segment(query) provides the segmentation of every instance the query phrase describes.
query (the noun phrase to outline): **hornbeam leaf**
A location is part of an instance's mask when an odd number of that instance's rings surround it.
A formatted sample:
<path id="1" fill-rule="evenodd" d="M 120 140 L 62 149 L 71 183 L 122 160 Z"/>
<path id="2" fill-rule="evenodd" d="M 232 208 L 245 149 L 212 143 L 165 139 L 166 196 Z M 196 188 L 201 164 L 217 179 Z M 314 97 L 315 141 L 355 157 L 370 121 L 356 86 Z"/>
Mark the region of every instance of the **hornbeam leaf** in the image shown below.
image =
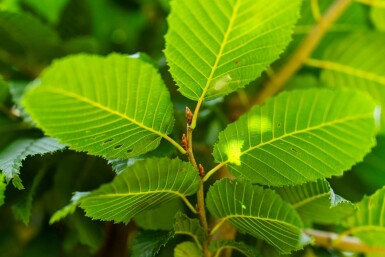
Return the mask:
<path id="1" fill-rule="evenodd" d="M 213 154 L 217 162 L 227 166 L 233 175 L 245 178 L 253 182 L 268 185 L 278 186 L 303 183 L 340 174 L 362 159 L 375 144 L 375 128 L 374 115 L 375 105 L 368 95 L 362 92 L 342 90 L 337 91 L 313 89 L 309 90 L 285 92 L 269 100 L 262 106 L 256 106 L 227 127 L 219 136 L 219 142 L 215 145 Z"/>
<path id="2" fill-rule="evenodd" d="M 42 155 L 47 153 L 51 153 L 59 150 L 63 150 L 66 146 L 58 143 L 56 139 L 45 137 L 36 139 L 32 138 L 26 138 L 18 139 L 13 142 L 0 152 L 0 169 L 4 174 L 7 181 L 9 181 L 13 178 L 17 178 L 20 173 L 20 167 L 22 166 L 22 162 L 26 157 L 36 155 Z"/>
<path id="3" fill-rule="evenodd" d="M 112 54 L 107 57 L 84 55 L 71 56 L 56 62 L 44 72 L 37 86 L 28 91 L 23 101 L 26 110 L 37 124 L 47 134 L 58 138 L 64 143 L 69 144 L 70 148 L 81 151 L 87 151 L 92 154 L 115 158 L 126 158 L 138 156 L 156 148 L 162 137 L 166 138 L 171 131 L 174 123 L 173 108 L 168 91 L 156 69 L 152 65 L 139 60 L 116 54 Z"/>
<path id="4" fill-rule="evenodd" d="M 202 249 L 202 244 L 205 238 L 204 232 L 202 227 L 201 227 L 198 219 L 193 219 L 189 218 L 184 214 L 180 212 L 176 213 L 174 228 L 175 234 L 179 234 L 188 235 L 192 237 L 199 248 Z"/>
<path id="5" fill-rule="evenodd" d="M 74 192 L 69 204 L 62 208 L 56 211 L 51 217 L 49 221 L 49 224 L 52 224 L 59 221 L 63 219 L 69 215 L 74 213 L 76 209 L 76 208 L 79 204 L 80 199 L 83 197 L 84 197 L 90 193 L 91 192 Z"/>
<path id="6" fill-rule="evenodd" d="M 335 194 L 329 184 L 326 180 L 319 180 L 315 182 L 311 182 L 301 185 L 277 188 L 275 191 L 282 197 L 282 199 L 292 204 L 299 214 L 303 219 L 315 222 L 321 224 L 341 224 L 349 216 L 353 214 L 356 209 L 354 204 Z"/>
<path id="7" fill-rule="evenodd" d="M 264 189 L 258 186 L 254 186 L 248 182 L 232 181 L 228 179 L 222 179 L 214 184 L 209 190 L 207 197 L 207 207 L 211 214 L 218 218 L 222 218 L 223 220 L 227 220 L 237 228 L 257 238 L 263 239 L 273 246 L 281 253 L 289 253 L 293 250 L 301 248 L 300 241 L 302 224 L 300 219 L 294 208 L 290 205 L 282 200 L 279 195 L 269 189 Z"/>
<path id="8" fill-rule="evenodd" d="M 153 257 L 157 256 L 157 254 L 161 249 L 163 247 L 174 237 L 173 231 L 169 232 L 159 231 L 152 231 L 148 230 L 140 233 L 135 239 L 132 245 L 132 249 L 131 256 L 134 257 Z"/>
<path id="9" fill-rule="evenodd" d="M 209 100 L 229 93 L 244 86 L 259 76 L 262 71 L 280 55 L 291 39 L 290 35 L 299 16 L 300 0 L 294 0 L 290 1 L 280 0 L 271 1 L 267 0 L 256 1 L 252 0 L 217 0 L 208 2 L 201 0 L 180 0 L 171 2 L 171 12 L 168 18 L 169 29 L 166 38 L 166 45 L 165 54 L 173 77 L 179 87 L 180 92 L 188 98 L 195 100 Z"/>
<path id="10" fill-rule="evenodd" d="M 5 175 L 2 173 L 0 173 L 0 205 L 1 207 L 4 203 L 5 195 L 6 186 L 7 186 L 5 179 Z"/>
<path id="11" fill-rule="evenodd" d="M 384 110 L 385 106 L 385 67 L 382 62 L 385 58 L 385 50 L 383 46 L 385 43 L 385 34 L 380 32 L 374 32 L 357 33 L 352 35 L 332 44 L 330 44 L 323 57 L 323 61 L 313 61 L 317 66 L 317 62 L 323 70 L 321 74 L 321 80 L 327 85 L 331 87 L 346 87 L 359 89 L 368 92 Z M 385 111 L 381 112 L 381 132 L 385 134 Z"/>
<path id="12" fill-rule="evenodd" d="M 199 249 L 195 243 L 186 241 L 188 242 L 185 242 L 178 244 L 174 250 L 174 257 L 203 257 L 203 252 Z"/>
<path id="13" fill-rule="evenodd" d="M 385 31 L 385 1 L 382 1 L 382 6 L 375 6 L 371 7 L 370 16 L 373 23 L 378 29 L 378 30 Z"/>
<path id="14" fill-rule="evenodd" d="M 209 246 L 209 249 L 214 252 L 217 252 L 216 256 L 219 256 L 218 252 L 220 252 L 224 249 L 229 248 L 234 249 L 240 252 L 246 256 L 249 257 L 255 257 L 260 256 L 256 250 L 256 249 L 242 242 L 238 242 L 231 240 L 215 240 L 217 241 L 212 241 Z"/>
<path id="15" fill-rule="evenodd" d="M 370 196 L 365 196 L 362 201 L 357 204 L 358 210 L 355 215 L 350 218 L 346 223 L 351 227 L 348 231 L 359 238 L 364 242 L 370 246 L 385 247 L 385 187 L 383 187 Z"/>
<path id="16" fill-rule="evenodd" d="M 198 190 L 200 181 L 198 173 L 190 164 L 177 159 L 171 160 L 167 158 L 152 158 L 137 162 L 132 166 L 128 167 L 111 182 L 102 186 L 98 189 L 91 192 L 91 194 L 80 199 L 80 207 L 84 209 L 87 216 L 97 219 L 128 223 L 132 217 L 146 210 L 157 208 L 162 204 L 179 197 L 186 201 L 185 197 L 194 193 Z"/>

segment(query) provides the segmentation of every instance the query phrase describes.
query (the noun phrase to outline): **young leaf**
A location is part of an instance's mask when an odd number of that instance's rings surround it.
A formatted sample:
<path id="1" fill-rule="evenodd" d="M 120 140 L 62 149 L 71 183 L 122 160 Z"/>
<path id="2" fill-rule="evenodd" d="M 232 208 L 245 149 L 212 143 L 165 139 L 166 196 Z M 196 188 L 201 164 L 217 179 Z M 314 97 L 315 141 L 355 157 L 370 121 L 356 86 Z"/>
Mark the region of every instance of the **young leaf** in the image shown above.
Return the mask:
<path id="1" fill-rule="evenodd" d="M 134 241 L 132 248 L 132 257 L 155 257 L 162 247 L 166 245 L 174 236 L 174 232 L 154 231 L 144 231 L 137 236 Z"/>
<path id="2" fill-rule="evenodd" d="M 319 64 L 323 69 L 321 76 L 321 80 L 327 85 L 333 87 L 343 87 L 356 88 L 367 92 L 380 104 L 382 109 L 385 107 L 385 67 L 382 62 L 385 58 L 385 49 L 382 47 L 385 43 L 385 37 L 384 33 L 377 32 L 373 32 L 357 33 L 345 38 L 342 40 L 330 45 L 324 55 L 323 60 Z M 381 132 L 385 132 L 385 112 L 381 112 Z"/>
<path id="3" fill-rule="evenodd" d="M 87 151 L 92 154 L 113 158 L 127 158 L 141 155 L 156 148 L 162 137 L 171 140 L 167 135 L 171 132 L 174 122 L 172 105 L 168 91 L 161 78 L 153 66 L 140 60 L 116 54 L 112 54 L 107 57 L 84 55 L 71 56 L 57 61 L 42 74 L 40 82 L 28 92 L 22 102 L 26 110 L 37 124 L 41 128 L 49 135 L 59 138 L 63 143 L 69 144 L 70 148 L 81 151 Z"/>
<path id="4" fill-rule="evenodd" d="M 207 207 L 211 214 L 218 218 L 222 218 L 223 220 L 227 220 L 237 228 L 257 238 L 263 239 L 273 246 L 281 253 L 287 253 L 300 248 L 300 240 L 302 224 L 300 219 L 294 208 L 290 205 L 282 200 L 278 194 L 271 190 L 266 190 L 258 186 L 254 186 L 248 182 L 232 181 L 228 179 L 222 179 L 214 184 L 209 190 L 207 197 Z"/>
<path id="5" fill-rule="evenodd" d="M 87 216 L 97 219 L 128 223 L 132 217 L 144 211 L 159 207 L 160 205 L 180 196 L 189 205 L 185 197 L 194 193 L 199 189 L 199 176 L 191 164 L 182 161 L 178 159 L 171 160 L 167 158 L 152 158 L 143 161 L 137 162 L 119 175 L 110 183 L 106 184 L 80 200 L 80 207 L 84 209 Z"/>
<path id="6" fill-rule="evenodd" d="M 199 249 L 195 243 L 187 241 L 188 242 L 185 242 L 178 244 L 174 250 L 174 257 L 203 257 L 203 252 Z"/>
<path id="7" fill-rule="evenodd" d="M 355 215 L 350 218 L 347 223 L 350 227 L 349 232 L 367 244 L 371 246 L 385 247 L 385 187 L 370 196 L 365 196 L 362 201 L 357 204 L 358 210 Z"/>
<path id="8" fill-rule="evenodd" d="M 59 221 L 63 219 L 67 216 L 72 214 L 75 212 L 76 208 L 79 204 L 81 198 L 86 196 L 91 192 L 74 192 L 72 197 L 71 198 L 70 203 L 61 209 L 55 212 L 51 217 L 49 221 L 49 224 L 52 224 Z"/>
<path id="9" fill-rule="evenodd" d="M 202 242 L 204 241 L 205 237 L 204 232 L 200 224 L 198 219 L 193 219 L 189 218 L 184 214 L 180 212 L 179 211 L 176 215 L 175 219 L 174 230 L 176 235 L 181 234 L 187 235 L 191 236 L 194 240 L 199 249 L 202 249 Z"/>
<path id="10" fill-rule="evenodd" d="M 219 141 L 214 147 L 214 156 L 216 161 L 227 166 L 234 176 L 239 176 L 260 184 L 278 186 L 303 183 L 340 174 L 362 159 L 375 144 L 374 103 L 367 94 L 361 92 L 341 90 L 337 91 L 313 89 L 309 90 L 285 92 L 269 100 L 262 106 L 256 106 L 227 127 L 219 136 Z"/>
<path id="11" fill-rule="evenodd" d="M 292 204 L 299 214 L 303 219 L 322 224 L 339 224 L 349 216 L 353 214 L 355 210 L 354 204 L 335 194 L 329 184 L 326 180 L 319 180 L 315 182 L 311 182 L 301 185 L 277 188 L 276 191 L 282 198 L 284 200 Z"/>
<path id="12" fill-rule="evenodd" d="M 19 139 L 13 142 L 0 152 L 0 170 L 2 170 L 5 175 L 6 180 L 9 181 L 13 178 L 18 177 L 23 160 L 28 156 L 38 155 L 36 154 L 42 155 L 47 153 L 51 153 L 59 150 L 63 150 L 66 146 L 59 144 L 56 139 L 46 137 L 35 139 L 29 138 Z"/>
<path id="13" fill-rule="evenodd" d="M 166 38 L 166 45 L 165 54 L 173 77 L 179 87 L 181 93 L 188 98 L 201 101 L 208 100 L 225 95 L 242 87 L 258 77 L 263 70 L 278 57 L 289 42 L 294 25 L 299 16 L 300 0 L 294 0 L 290 1 L 280 0 L 271 1 L 265 0 L 256 1 L 250 0 L 201 1 L 182 0 L 171 2 L 171 13 L 168 18 L 169 29 Z"/>
<path id="14" fill-rule="evenodd" d="M 234 249 L 240 252 L 244 255 L 248 257 L 255 257 L 260 256 L 256 250 L 256 249 L 242 242 L 238 242 L 231 240 L 215 240 L 217 241 L 212 241 L 209 246 L 209 249 L 214 252 L 216 252 L 216 256 L 220 256 L 220 253 L 223 249 L 230 248 Z"/>

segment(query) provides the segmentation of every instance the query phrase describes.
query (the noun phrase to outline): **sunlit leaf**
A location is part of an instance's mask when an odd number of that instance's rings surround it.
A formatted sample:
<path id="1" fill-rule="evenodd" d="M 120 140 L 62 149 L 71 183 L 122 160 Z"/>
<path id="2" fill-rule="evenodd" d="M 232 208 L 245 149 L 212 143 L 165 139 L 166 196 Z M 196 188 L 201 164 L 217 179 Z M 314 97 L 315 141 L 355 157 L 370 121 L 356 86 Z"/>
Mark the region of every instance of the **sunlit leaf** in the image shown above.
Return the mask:
<path id="1" fill-rule="evenodd" d="M 294 0 L 290 1 L 280 0 L 271 1 L 265 0 L 256 1 L 250 0 L 201 1 L 181 0 L 171 2 L 171 13 L 168 18 L 169 29 L 166 38 L 166 45 L 165 54 L 173 77 L 179 87 L 180 92 L 185 96 L 194 100 L 203 99 L 207 100 L 222 96 L 244 86 L 259 76 L 262 71 L 268 67 L 270 63 L 277 59 L 289 42 L 294 25 L 299 16 L 300 0 Z"/>
<path id="2" fill-rule="evenodd" d="M 258 186 L 254 186 L 248 182 L 232 181 L 228 179 L 222 179 L 214 184 L 209 190 L 207 197 L 207 207 L 211 214 L 218 218 L 222 218 L 223 220 L 227 220 L 237 228 L 257 238 L 263 239 L 273 246 L 281 253 L 287 253 L 300 248 L 300 240 L 302 224 L 300 219 L 294 208 L 290 205 L 282 200 L 280 196 L 270 189 L 264 189 Z"/>
<path id="3" fill-rule="evenodd" d="M 129 167 L 112 181 L 91 192 L 88 196 L 81 198 L 80 203 L 80 207 L 84 209 L 87 216 L 97 219 L 128 223 L 132 217 L 144 211 L 156 208 L 163 204 L 168 202 L 173 199 L 180 197 L 186 201 L 185 197 L 194 193 L 199 189 L 199 176 L 190 163 L 184 162 L 178 159 L 171 160 L 167 158 L 151 158 L 137 163 Z"/>
<path id="4" fill-rule="evenodd" d="M 20 167 L 22 166 L 22 162 L 26 157 L 36 155 L 42 155 L 47 153 L 51 153 L 60 150 L 62 150 L 66 147 L 63 145 L 58 143 L 56 139 L 46 137 L 37 139 L 29 138 L 19 139 L 13 142 L 0 152 L 0 169 L 4 174 L 7 181 L 11 180 L 13 178 L 17 177 L 20 173 Z"/>
<path id="5" fill-rule="evenodd" d="M 186 241 L 188 242 L 185 242 L 178 244 L 174 250 L 174 257 L 203 257 L 203 252 L 199 249 L 195 243 Z"/>
<path id="6" fill-rule="evenodd" d="M 374 6 L 371 8 L 370 15 L 372 21 L 376 28 L 377 28 L 382 31 L 385 31 L 385 1 L 381 1 L 382 5 L 383 6 Z"/>
<path id="7" fill-rule="evenodd" d="M 198 219 L 193 219 L 189 218 L 184 214 L 180 212 L 178 212 L 175 218 L 174 231 L 177 236 L 179 234 L 191 236 L 194 240 L 197 246 L 201 249 L 203 248 L 201 246 L 205 238 L 204 232 L 202 228 Z"/>
<path id="8" fill-rule="evenodd" d="M 362 201 L 357 204 L 358 210 L 355 215 L 350 218 L 347 223 L 350 227 L 349 232 L 360 239 L 367 244 L 371 246 L 385 247 L 385 187 L 370 196 L 365 196 Z"/>
<path id="9" fill-rule="evenodd" d="M 131 257 L 155 257 L 162 247 L 166 245 L 170 239 L 174 237 L 174 232 L 154 231 L 144 231 L 139 234 L 135 239 L 133 243 L 132 248 Z"/>
<path id="10" fill-rule="evenodd" d="M 323 57 L 324 61 L 320 62 L 315 61 L 314 64 L 322 68 L 321 79 L 325 85 L 332 87 L 345 87 L 359 89 L 367 92 L 381 105 L 382 109 L 385 107 L 385 66 L 382 64 L 385 57 L 385 49 L 382 47 L 385 43 L 385 33 L 371 31 L 373 32 L 356 33 L 337 42 L 330 44 Z M 381 132 L 385 133 L 385 112 L 381 111 Z M 377 115 L 380 116 L 380 111 Z"/>
<path id="11" fill-rule="evenodd" d="M 215 240 L 210 243 L 209 249 L 214 252 L 220 252 L 224 249 L 229 248 L 234 249 L 246 256 L 249 257 L 255 257 L 259 256 L 258 252 L 257 252 L 255 247 L 252 247 L 242 242 L 238 242 L 231 240 Z"/>
<path id="12" fill-rule="evenodd" d="M 277 186 L 302 183 L 341 174 L 363 158 L 375 144 L 375 130 L 374 115 L 375 105 L 368 95 L 362 92 L 342 90 L 336 91 L 316 89 L 309 90 L 285 92 L 269 100 L 262 106 L 256 106 L 227 127 L 219 136 L 219 141 L 214 147 L 214 153 L 215 160 L 223 165 L 226 164 L 230 171 L 235 176 L 245 178 L 253 182 Z"/>
<path id="13" fill-rule="evenodd" d="M 302 218 L 306 220 L 322 224 L 339 224 L 345 221 L 346 218 L 354 213 L 355 209 L 354 204 L 335 194 L 329 184 L 326 180 L 319 180 L 315 182 L 311 182 L 301 185 L 277 188 L 276 191 L 282 198 L 284 200 L 292 204 Z"/>
<path id="14" fill-rule="evenodd" d="M 23 103 L 26 110 L 37 124 L 41 128 L 49 135 L 59 138 L 62 142 L 67 144 L 73 149 L 81 151 L 87 151 L 91 154 L 114 158 L 127 158 L 140 155 L 156 148 L 162 137 L 166 137 L 171 132 L 174 122 L 172 105 L 168 91 L 160 76 L 152 65 L 145 63 L 140 60 L 116 54 L 112 54 L 107 57 L 84 55 L 73 56 L 57 61 L 44 72 L 36 86 L 26 93 Z"/>

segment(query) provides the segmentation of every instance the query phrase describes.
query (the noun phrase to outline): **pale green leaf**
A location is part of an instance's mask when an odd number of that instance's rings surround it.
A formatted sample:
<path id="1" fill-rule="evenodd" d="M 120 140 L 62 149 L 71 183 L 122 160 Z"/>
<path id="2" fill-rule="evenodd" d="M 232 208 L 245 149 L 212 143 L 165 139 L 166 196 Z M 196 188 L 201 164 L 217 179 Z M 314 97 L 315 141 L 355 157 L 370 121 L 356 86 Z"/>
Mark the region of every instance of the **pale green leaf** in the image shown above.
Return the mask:
<path id="1" fill-rule="evenodd" d="M 203 257 L 203 252 L 199 249 L 195 243 L 187 241 L 188 242 L 185 242 L 178 244 L 174 250 L 174 257 Z"/>
<path id="2" fill-rule="evenodd" d="M 374 104 L 368 95 L 362 92 L 342 90 L 337 91 L 316 89 L 309 90 L 285 92 L 267 101 L 264 105 L 255 107 L 227 127 L 219 136 L 219 141 L 214 147 L 214 156 L 216 161 L 227 166 L 232 174 L 260 184 L 278 186 L 302 183 L 341 174 L 363 158 L 375 144 Z"/>
<path id="3" fill-rule="evenodd" d="M 224 249 L 229 248 L 234 249 L 240 252 L 244 255 L 248 257 L 254 257 L 259 256 L 258 251 L 257 253 L 255 246 L 254 248 L 242 242 L 238 242 L 231 240 L 215 240 L 217 241 L 212 241 L 209 246 L 209 249 L 214 252 L 216 252 L 216 253 L 215 257 L 220 256 L 220 252 Z"/>
<path id="4" fill-rule="evenodd" d="M 128 223 L 132 217 L 144 211 L 156 208 L 165 203 L 173 199 L 180 197 L 186 201 L 185 197 L 194 193 L 198 190 L 200 182 L 198 172 L 194 169 L 190 163 L 184 162 L 178 159 L 171 160 L 167 158 L 151 158 L 140 162 L 136 162 L 133 166 L 129 167 L 119 175 L 110 183 L 103 185 L 99 189 L 92 191 L 90 195 L 83 197 L 80 201 L 80 207 L 84 209 L 87 216 L 97 219 Z"/>
<path id="5" fill-rule="evenodd" d="M 257 238 L 263 239 L 273 246 L 281 253 L 288 253 L 292 251 L 301 248 L 300 241 L 302 224 L 300 219 L 294 208 L 290 205 L 282 200 L 279 195 L 269 189 L 264 189 L 258 186 L 254 186 L 248 182 L 232 181 L 228 179 L 222 179 L 214 184 L 209 190 L 207 197 L 207 207 L 211 214 L 218 218 L 222 218 L 223 220 L 227 220 L 237 228 Z"/>
<path id="6" fill-rule="evenodd" d="M 144 231 L 139 234 L 135 239 L 132 246 L 132 250 L 131 257 L 155 257 L 162 247 L 166 245 L 174 236 L 173 231 L 169 232 L 159 231 Z"/>
<path id="7" fill-rule="evenodd" d="M 329 184 L 326 180 L 319 180 L 315 182 L 311 182 L 301 185 L 277 188 L 276 191 L 282 198 L 284 200 L 292 204 L 302 218 L 309 221 L 322 224 L 339 224 L 344 221 L 349 216 L 353 214 L 355 210 L 354 204 L 335 194 Z"/>
<path id="8" fill-rule="evenodd" d="M 364 196 L 361 202 L 357 203 L 358 210 L 355 215 L 350 218 L 347 223 L 350 227 L 349 232 L 370 246 L 385 247 L 385 187 L 383 187 L 370 196 Z"/>
<path id="9" fill-rule="evenodd" d="M 133 218 L 135 222 L 140 228 L 147 230 L 170 230 L 173 228 L 175 219 L 174 218 L 175 213 L 179 211 L 184 209 L 184 204 L 182 200 L 178 198 L 166 203 L 155 209 L 150 210 L 143 212 Z"/>
<path id="10" fill-rule="evenodd" d="M 81 198 L 88 195 L 91 192 L 74 192 L 72 197 L 71 198 L 70 203 L 61 209 L 56 211 L 51 217 L 49 221 L 50 224 L 52 224 L 59 221 L 63 219 L 69 215 L 73 214 L 75 212 L 76 208 L 79 204 Z"/>
<path id="11" fill-rule="evenodd" d="M 373 32 L 356 33 L 337 42 L 330 44 L 323 57 L 323 61 L 319 62 L 316 60 L 314 64 L 324 69 L 321 74 L 321 79 L 325 85 L 333 87 L 345 87 L 359 89 L 368 92 L 377 102 L 383 110 L 385 106 L 385 67 L 382 62 L 385 58 L 385 35 L 384 33 L 372 31 Z M 381 112 L 381 132 L 385 133 L 385 112 Z"/>
<path id="12" fill-rule="evenodd" d="M 179 87 L 180 92 L 188 98 L 195 100 L 207 100 L 222 96 L 244 86 L 259 76 L 262 71 L 268 67 L 270 63 L 277 59 L 289 42 L 294 25 L 299 16 L 300 0 L 289 1 L 281 0 L 270 1 L 266 0 L 255 1 L 249 0 L 202 1 L 180 0 L 171 2 L 171 13 L 168 18 L 169 29 L 166 38 L 166 45 L 165 54 L 173 77 Z"/>
<path id="13" fill-rule="evenodd" d="M 57 61 L 44 72 L 36 86 L 26 93 L 23 103 L 26 110 L 37 124 L 47 134 L 58 138 L 64 143 L 69 144 L 70 148 L 81 151 L 87 151 L 91 154 L 114 158 L 128 158 L 143 154 L 156 148 L 162 137 L 170 140 L 167 135 L 171 132 L 174 122 L 172 105 L 169 93 L 160 76 L 152 65 L 143 62 L 139 60 L 116 54 L 112 54 L 107 57 L 84 55 L 71 56 Z"/>
<path id="14" fill-rule="evenodd" d="M 202 244 L 205 239 L 204 231 L 203 230 L 198 219 L 192 219 L 188 217 L 184 214 L 180 212 L 178 212 L 175 218 L 174 231 L 177 236 L 179 234 L 191 236 L 194 240 L 194 241 L 199 248 L 202 249 Z"/>
<path id="15" fill-rule="evenodd" d="M 0 205 L 1 207 L 4 203 L 5 196 L 5 192 L 7 184 L 5 180 L 5 175 L 2 173 L 0 173 Z"/>
<path id="16" fill-rule="evenodd" d="M 22 162 L 26 157 L 36 155 L 42 155 L 47 153 L 51 153 L 60 150 L 62 150 L 66 147 L 63 145 L 58 143 L 56 139 L 46 137 L 42 138 L 35 139 L 29 138 L 18 139 L 9 145 L 0 152 L 0 169 L 5 175 L 6 180 L 8 181 L 20 174 L 20 167 L 22 166 Z"/>

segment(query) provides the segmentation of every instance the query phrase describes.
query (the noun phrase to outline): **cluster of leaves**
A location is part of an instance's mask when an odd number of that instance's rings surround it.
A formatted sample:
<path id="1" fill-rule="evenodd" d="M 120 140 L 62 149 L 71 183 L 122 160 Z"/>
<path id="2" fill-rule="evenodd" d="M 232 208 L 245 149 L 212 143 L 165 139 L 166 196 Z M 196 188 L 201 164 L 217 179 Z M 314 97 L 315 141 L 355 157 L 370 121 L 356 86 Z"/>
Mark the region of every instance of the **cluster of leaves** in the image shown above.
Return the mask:
<path id="1" fill-rule="evenodd" d="M 144 30 L 146 15 L 158 5 L 166 13 L 170 7 L 167 1 L 150 1 L 136 5 L 137 11 L 121 10 L 109 1 L 45 1 L 22 0 L 0 2 L 0 37 L 6 39 L 0 43 L 0 70 L 5 78 L 0 80 L 0 131 L 4 136 L 0 141 L 0 204 L 4 204 L 0 218 L 13 219 L 2 230 L 6 232 L 0 238 L 0 250 L 8 246 L 6 256 L 40 253 L 43 248 L 45 256 L 57 256 L 57 250 L 40 246 L 50 240 L 55 247 L 61 241 L 60 254 L 80 256 L 123 256 L 130 250 L 131 256 L 216 256 L 232 254 L 229 249 L 246 256 L 273 256 L 277 254 L 308 255 L 320 250 L 309 245 L 313 240 L 306 235 L 306 229 L 315 228 L 341 233 L 335 245 L 349 234 L 359 238 L 364 245 L 380 251 L 384 248 L 385 216 L 384 212 L 385 176 L 384 148 L 385 114 L 381 109 L 385 103 L 385 67 L 382 63 L 385 53 L 381 46 L 385 43 L 383 1 L 369 10 L 361 3 L 351 4 L 306 63 L 309 67 L 302 70 L 287 83 L 285 91 L 267 100 L 264 104 L 253 106 L 253 95 L 258 94 L 266 75 L 256 81 L 269 66 L 280 67 L 282 62 L 275 62 L 287 46 L 283 59 L 291 53 L 333 1 L 318 1 L 214 0 L 199 1 L 173 0 L 169 16 L 164 55 L 168 68 L 160 51 L 161 40 L 147 46 L 152 57 L 141 53 L 130 55 L 116 53 L 105 56 L 89 53 L 132 52 L 131 45 L 145 40 L 137 35 Z M 79 10 L 79 27 L 67 27 L 74 9 Z M 116 18 L 108 23 L 112 42 L 105 40 L 106 29 L 102 15 Z M 196 106 L 193 113 L 185 121 L 184 112 L 186 106 Z M 129 26 L 117 27 L 121 19 L 133 19 Z M 221 229 L 229 225 L 230 236 Z M 359 201 L 365 192 L 371 194 Z M 17 219 L 28 225 L 23 228 Z M 22 33 L 27 25 L 29 33 Z"/>

